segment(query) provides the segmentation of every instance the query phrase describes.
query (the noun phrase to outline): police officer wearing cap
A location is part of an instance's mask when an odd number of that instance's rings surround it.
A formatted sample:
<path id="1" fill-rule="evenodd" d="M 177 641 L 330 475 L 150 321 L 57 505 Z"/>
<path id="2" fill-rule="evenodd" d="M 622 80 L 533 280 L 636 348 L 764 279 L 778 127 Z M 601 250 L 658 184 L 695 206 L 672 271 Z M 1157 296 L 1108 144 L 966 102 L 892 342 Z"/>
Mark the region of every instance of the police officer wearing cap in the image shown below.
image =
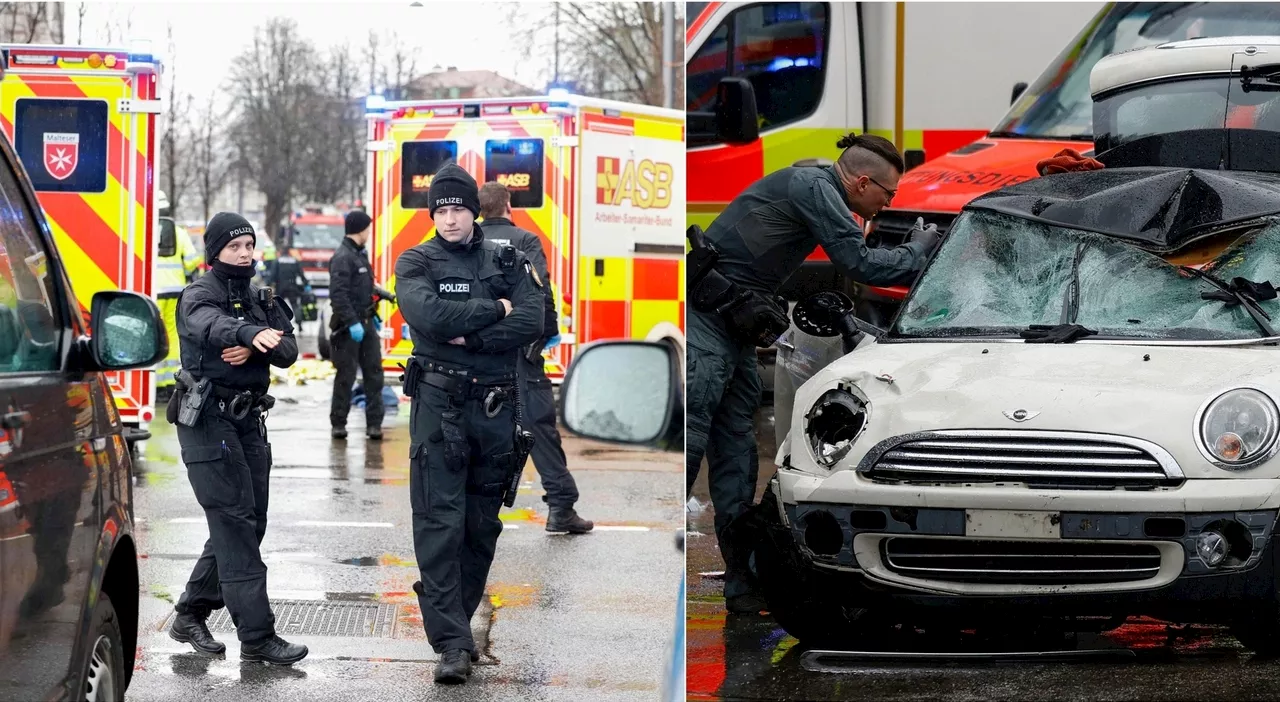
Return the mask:
<path id="1" fill-rule="evenodd" d="M 401 255 L 395 265 L 398 306 L 411 329 L 413 355 L 405 373 L 405 394 L 412 396 L 410 484 L 415 553 L 422 581 L 414 583 L 430 645 L 441 656 L 434 673 L 437 683 L 465 683 L 478 656 L 469 623 L 479 605 L 502 526 L 497 516 L 528 451 L 515 434 L 521 408 L 517 373 L 522 347 L 542 338 L 544 294 L 541 281 L 524 255 L 514 247 L 492 243 L 475 220 L 479 209 L 477 184 L 467 172 L 451 162 L 438 171 L 429 186 L 428 201 L 437 235 Z"/>
<path id="2" fill-rule="evenodd" d="M 343 440 L 347 437 L 346 422 L 351 407 L 353 386 L 358 367 L 362 375 L 365 394 L 366 436 L 372 440 L 382 440 L 381 426 L 385 412 L 382 396 L 384 381 L 379 334 L 380 324 L 375 315 L 374 281 L 369 259 L 365 249 L 372 230 L 372 221 L 366 213 L 357 210 L 347 213 L 345 220 L 346 235 L 329 262 L 330 336 L 331 358 L 337 370 L 333 391 L 330 415 L 332 437 Z"/>
<path id="3" fill-rule="evenodd" d="M 505 185 L 496 181 L 483 184 L 479 193 L 480 209 L 487 238 L 497 243 L 514 245 L 525 254 L 544 283 L 545 298 L 543 339 L 525 349 L 520 366 L 526 404 L 530 415 L 530 429 L 535 438 L 531 458 L 546 491 L 543 499 L 549 509 L 545 531 L 581 534 L 592 531 L 594 523 L 579 516 L 574 507 L 580 496 L 575 481 L 569 470 L 557 426 L 556 407 L 551 381 L 545 375 L 543 351 L 558 344 L 560 339 L 555 300 L 551 290 L 548 268 L 541 241 L 537 235 L 515 225 L 512 220 L 511 195 Z"/>
<path id="4" fill-rule="evenodd" d="M 265 426 L 266 413 L 275 401 L 268 394 L 270 365 L 286 369 L 296 361 L 298 352 L 288 307 L 268 290 L 250 284 L 255 272 L 253 253 L 256 235 L 250 223 L 238 214 L 222 212 L 211 218 L 205 231 L 206 257 L 213 270 L 186 287 L 179 300 L 177 320 L 182 362 L 178 389 L 170 401 L 168 419 L 175 424 L 190 483 L 207 520 L 210 535 L 175 608 L 177 614 L 169 631 L 171 637 L 209 655 L 223 654 L 226 646 L 213 638 L 205 623 L 211 611 L 226 606 L 236 627 L 242 660 L 289 665 L 307 656 L 307 647 L 289 643 L 275 635 L 275 619 L 267 599 L 266 568 L 258 549 L 266 531 L 271 450 Z"/>

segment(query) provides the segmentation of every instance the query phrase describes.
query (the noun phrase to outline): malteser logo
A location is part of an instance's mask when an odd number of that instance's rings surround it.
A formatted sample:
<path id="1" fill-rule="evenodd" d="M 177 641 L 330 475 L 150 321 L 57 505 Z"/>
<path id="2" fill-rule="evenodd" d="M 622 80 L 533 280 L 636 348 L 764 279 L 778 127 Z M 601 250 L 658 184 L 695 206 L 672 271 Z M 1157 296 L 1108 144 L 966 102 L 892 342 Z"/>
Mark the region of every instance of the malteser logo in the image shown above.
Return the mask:
<path id="1" fill-rule="evenodd" d="M 620 206 L 625 199 L 632 206 L 643 209 L 662 209 L 670 206 L 672 197 L 671 188 L 673 177 L 673 168 L 671 164 L 652 161 L 648 159 L 639 160 L 631 159 L 624 162 L 620 158 L 601 156 L 597 158 L 597 204 Z"/>
<path id="2" fill-rule="evenodd" d="M 439 283 L 439 293 L 464 293 L 469 294 L 470 290 L 469 283 Z"/>

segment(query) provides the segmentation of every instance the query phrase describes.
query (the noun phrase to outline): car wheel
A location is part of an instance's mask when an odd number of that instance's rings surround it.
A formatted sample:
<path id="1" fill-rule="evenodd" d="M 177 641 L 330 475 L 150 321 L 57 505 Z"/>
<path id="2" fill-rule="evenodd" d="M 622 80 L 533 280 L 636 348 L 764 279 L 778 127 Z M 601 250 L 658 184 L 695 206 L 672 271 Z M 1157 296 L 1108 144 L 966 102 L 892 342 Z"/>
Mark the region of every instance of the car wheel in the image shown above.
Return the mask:
<path id="1" fill-rule="evenodd" d="M 322 324 L 317 331 L 317 339 L 318 353 L 321 359 L 326 360 L 330 360 L 331 354 L 331 350 L 329 338 L 325 332 L 325 328 Z"/>
<path id="2" fill-rule="evenodd" d="M 90 702 L 116 702 L 124 698 L 126 682 L 122 638 L 118 617 L 110 599 L 105 593 L 101 593 L 91 619 L 88 656 L 83 666 L 82 687 L 80 698 Z"/>
<path id="3" fill-rule="evenodd" d="M 754 551 L 756 576 L 771 615 L 785 631 L 810 647 L 848 647 L 869 639 L 890 626 L 887 620 L 870 610 L 853 606 L 843 600 L 851 596 L 849 588 L 832 581 L 832 576 L 809 565 L 797 551 L 790 533 L 779 519 L 776 497 L 771 489 L 767 489 L 759 507 L 767 535 L 760 538 Z M 843 593 L 839 600 L 828 593 Z"/>

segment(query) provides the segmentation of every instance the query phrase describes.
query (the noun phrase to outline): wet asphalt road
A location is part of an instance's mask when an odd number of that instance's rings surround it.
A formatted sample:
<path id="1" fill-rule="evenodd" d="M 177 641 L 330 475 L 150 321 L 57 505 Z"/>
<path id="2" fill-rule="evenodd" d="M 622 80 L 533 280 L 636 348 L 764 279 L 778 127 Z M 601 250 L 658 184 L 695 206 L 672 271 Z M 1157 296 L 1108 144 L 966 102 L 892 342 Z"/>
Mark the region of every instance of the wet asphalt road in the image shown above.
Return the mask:
<path id="1" fill-rule="evenodd" d="M 268 585 L 281 635 L 311 648 L 309 657 L 290 668 L 241 663 L 233 631 L 213 632 L 228 648 L 225 658 L 207 658 L 170 639 L 164 629 L 208 532 L 186 477 L 173 427 L 160 420 L 135 471 L 142 592 L 138 661 L 128 693 L 129 700 L 492 700 L 652 700 L 657 696 L 669 643 L 683 556 L 675 547 L 675 533 L 681 525 L 681 464 L 679 455 L 617 447 L 565 436 L 565 448 L 581 494 L 578 511 L 596 522 L 596 532 L 581 537 L 545 533 L 546 510 L 532 461 L 514 509 L 502 509 L 504 527 L 489 580 L 488 599 L 471 624 L 484 653 L 469 684 L 452 689 L 434 685 L 430 674 L 436 657 L 426 642 L 412 584 L 418 577 L 413 551 L 408 490 L 408 402 L 384 422 L 385 441 L 365 444 L 362 410 L 352 409 L 348 442 L 332 442 L 327 429 L 331 379 L 272 388 L 279 401 L 268 422 L 275 463 L 271 478 L 269 528 L 262 548 L 268 568 Z M 341 613 L 370 617 L 370 625 L 304 635 L 289 632 L 310 622 L 332 621 Z M 311 323 L 302 350 L 314 345 Z"/>
<path id="2" fill-rule="evenodd" d="M 1060 661 L 962 661 L 943 658 L 926 662 L 866 660 L 842 664 L 834 672 L 809 669 L 801 658 L 807 651 L 766 615 L 731 615 L 726 612 L 718 573 L 724 567 L 716 545 L 704 465 L 693 495 L 705 508 L 689 513 L 687 690 L 689 700 L 808 700 L 819 702 L 842 700 L 1280 700 L 1280 661 L 1262 659 L 1245 651 L 1224 628 L 1176 627 L 1151 619 L 1130 619 L 1124 626 L 1105 634 L 1034 638 L 1020 646 L 1009 641 L 981 642 L 968 634 L 944 641 L 915 632 L 899 632 L 876 643 L 873 650 L 893 652 L 1104 650 L 1113 654 L 1107 659 Z M 771 407 L 763 408 L 757 418 L 756 434 L 761 458 L 757 500 L 776 469 L 772 464 L 775 446 Z"/>

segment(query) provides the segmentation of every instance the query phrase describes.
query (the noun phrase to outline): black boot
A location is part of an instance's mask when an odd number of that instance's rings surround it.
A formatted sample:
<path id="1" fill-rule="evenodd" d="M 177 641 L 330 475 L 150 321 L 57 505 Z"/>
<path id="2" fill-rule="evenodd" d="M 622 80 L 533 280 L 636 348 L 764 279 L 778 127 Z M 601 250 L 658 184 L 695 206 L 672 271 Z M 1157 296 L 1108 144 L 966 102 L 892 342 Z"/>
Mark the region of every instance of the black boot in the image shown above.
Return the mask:
<path id="1" fill-rule="evenodd" d="M 451 649 L 443 653 L 435 669 L 434 678 L 436 683 L 447 684 L 461 684 L 466 682 L 471 672 L 471 653 L 461 649 Z"/>
<path id="2" fill-rule="evenodd" d="M 332 438 L 337 439 L 347 439 L 347 430 L 343 427 L 332 427 L 331 434 Z"/>
<path id="3" fill-rule="evenodd" d="M 580 517 L 573 508 L 551 508 L 546 525 L 546 531 L 553 532 L 567 532 L 573 534 L 582 534 L 591 531 L 594 526 L 593 522 Z"/>
<path id="4" fill-rule="evenodd" d="M 177 641 L 190 644 L 199 652 L 210 654 L 223 654 L 226 648 L 224 644 L 214 639 L 209 630 L 204 619 L 188 613 L 189 614 L 177 614 L 169 630 L 170 637 Z"/>
<path id="5" fill-rule="evenodd" d="M 366 435 L 369 440 L 381 441 L 383 437 L 382 431 L 380 427 L 371 427 L 366 430 Z"/>
<path id="6" fill-rule="evenodd" d="M 303 659 L 309 652 L 306 646 L 297 644 L 290 644 L 276 635 L 256 642 L 242 642 L 241 647 L 241 660 L 248 661 L 260 661 L 277 665 L 290 665 Z"/>

